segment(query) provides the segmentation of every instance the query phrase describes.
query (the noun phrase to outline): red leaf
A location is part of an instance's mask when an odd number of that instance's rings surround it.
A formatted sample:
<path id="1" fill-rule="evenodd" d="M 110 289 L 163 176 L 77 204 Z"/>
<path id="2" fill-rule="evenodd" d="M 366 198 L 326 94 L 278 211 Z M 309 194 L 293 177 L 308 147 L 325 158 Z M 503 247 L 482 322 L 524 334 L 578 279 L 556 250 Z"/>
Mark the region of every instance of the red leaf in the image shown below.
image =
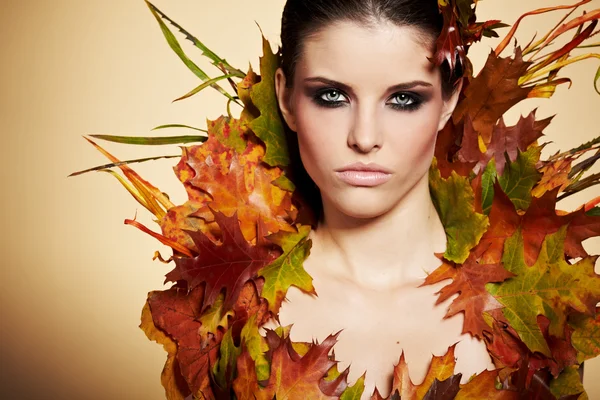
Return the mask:
<path id="1" fill-rule="evenodd" d="M 518 79 L 523 76 L 531 63 L 523 61 L 521 50 L 518 46 L 514 57 L 500 58 L 491 51 L 484 67 L 480 72 L 478 76 L 474 78 L 464 90 L 465 98 L 457 106 L 453 114 L 453 119 L 456 124 L 467 115 L 471 118 L 474 130 L 480 134 L 485 144 L 490 143 L 493 129 L 500 117 L 515 104 L 526 98 L 531 89 L 519 87 Z"/>
<path id="2" fill-rule="evenodd" d="M 314 399 L 337 399 L 338 397 L 325 394 L 320 387 L 323 378 L 336 361 L 331 360 L 328 354 L 335 343 L 340 332 L 329 336 L 320 344 L 313 343 L 307 353 L 303 356 L 299 356 L 293 348 L 289 336 L 280 339 L 276 345 L 273 336 L 278 336 L 272 331 L 267 331 L 267 337 L 272 354 L 271 367 L 271 374 L 266 388 L 255 395 L 257 399 L 271 400 L 274 396 L 279 399 L 291 398 Z M 275 344 L 275 348 L 270 347 Z"/>
<path id="3" fill-rule="evenodd" d="M 261 241 L 254 246 L 250 245 L 245 239 L 240 229 L 236 212 L 232 217 L 227 217 L 222 213 L 214 211 L 215 220 L 221 229 L 222 235 L 222 245 L 217 245 L 201 232 L 193 231 L 186 231 L 190 236 L 201 254 L 193 258 L 175 258 L 176 267 L 166 275 L 166 281 L 174 281 L 185 280 L 190 291 L 202 283 L 206 282 L 204 307 L 211 305 L 224 287 L 226 291 L 223 305 L 225 309 L 229 309 L 238 297 L 244 284 L 250 279 L 255 277 L 258 270 L 277 257 L 278 253 Z M 258 233 L 259 239 L 262 233 Z"/>
<path id="4" fill-rule="evenodd" d="M 507 271 L 501 264 L 480 264 L 474 261 L 472 256 L 461 265 L 456 265 L 443 260 L 443 264 L 429 275 L 421 286 L 437 283 L 451 277 L 452 283 L 445 286 L 440 290 L 436 305 L 443 302 L 458 292 L 460 294 L 450 305 L 444 319 L 449 318 L 459 312 L 464 312 L 464 321 L 462 333 L 468 332 L 472 335 L 482 338 L 483 330 L 489 330 L 489 326 L 483 321 L 482 312 L 503 307 L 498 301 L 486 291 L 485 284 L 491 282 L 501 282 L 513 276 L 511 272 Z"/>
<path id="5" fill-rule="evenodd" d="M 211 365 L 217 360 L 219 343 L 223 334 L 219 331 L 205 340 L 199 336 L 201 308 L 203 301 L 203 286 L 199 286 L 188 293 L 184 288 L 176 287 L 163 291 L 155 291 L 150 293 L 148 299 L 155 325 L 164 331 L 177 342 L 177 358 L 183 375 L 193 393 L 200 391 L 208 398 L 212 398 L 212 392 L 209 373 Z"/>

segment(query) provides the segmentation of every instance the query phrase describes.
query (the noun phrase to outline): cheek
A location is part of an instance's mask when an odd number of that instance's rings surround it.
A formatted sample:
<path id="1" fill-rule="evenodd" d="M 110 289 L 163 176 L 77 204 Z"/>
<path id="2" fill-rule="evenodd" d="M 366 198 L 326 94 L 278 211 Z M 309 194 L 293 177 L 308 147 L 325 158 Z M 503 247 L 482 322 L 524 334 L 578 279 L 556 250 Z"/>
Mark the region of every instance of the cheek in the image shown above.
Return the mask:
<path id="1" fill-rule="evenodd" d="M 410 114 L 404 114 L 401 122 L 396 120 L 389 123 L 394 126 L 388 126 L 386 129 L 395 131 L 395 135 L 390 135 L 390 139 L 388 143 L 392 147 L 395 154 L 402 155 L 396 160 L 404 167 L 408 167 L 413 168 L 417 165 L 429 165 L 433 156 L 434 149 L 437 136 L 437 130 L 441 108 L 438 104 L 430 104 L 421 110 Z"/>
<path id="2" fill-rule="evenodd" d="M 340 156 L 340 152 L 346 145 L 344 133 L 349 119 L 344 117 L 344 112 L 338 109 L 334 111 L 318 107 L 308 99 L 300 99 L 295 103 L 298 144 L 303 165 L 308 173 L 318 186 L 327 179 L 327 172 L 342 165 L 337 165 L 336 158 Z"/>

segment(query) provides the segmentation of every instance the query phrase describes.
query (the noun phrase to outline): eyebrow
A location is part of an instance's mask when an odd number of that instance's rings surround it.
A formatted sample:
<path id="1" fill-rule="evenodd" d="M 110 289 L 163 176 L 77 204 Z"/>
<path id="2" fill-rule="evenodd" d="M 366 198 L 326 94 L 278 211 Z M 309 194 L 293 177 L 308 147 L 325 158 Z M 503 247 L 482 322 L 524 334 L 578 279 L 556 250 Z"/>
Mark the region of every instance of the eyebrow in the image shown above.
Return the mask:
<path id="1" fill-rule="evenodd" d="M 397 84 L 392 86 L 387 89 L 389 91 L 404 90 L 413 88 L 418 86 L 429 87 L 434 87 L 431 83 L 425 81 L 419 80 L 412 80 L 414 81 L 405 82 Z M 348 92 L 352 92 L 352 88 L 348 85 L 343 83 L 320 76 L 310 77 L 304 79 L 304 82 L 321 82 L 332 85 L 337 86 Z"/>

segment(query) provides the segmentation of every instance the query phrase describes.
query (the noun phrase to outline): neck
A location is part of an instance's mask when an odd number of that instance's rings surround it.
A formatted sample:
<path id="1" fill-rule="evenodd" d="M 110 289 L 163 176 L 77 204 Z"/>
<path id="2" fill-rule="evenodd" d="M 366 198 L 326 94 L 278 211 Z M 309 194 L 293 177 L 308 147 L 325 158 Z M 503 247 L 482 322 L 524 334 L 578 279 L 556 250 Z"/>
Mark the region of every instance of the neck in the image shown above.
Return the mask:
<path id="1" fill-rule="evenodd" d="M 315 243 L 314 250 L 326 255 L 327 265 L 322 266 L 326 273 L 340 279 L 349 280 L 362 287 L 380 290 L 397 288 L 422 279 L 440 264 L 433 252 L 444 253 L 446 245 L 446 236 L 442 225 L 431 199 L 428 183 L 428 173 L 388 212 L 375 218 L 367 219 L 352 218 L 342 214 L 324 204 L 324 221 L 314 233 Z"/>

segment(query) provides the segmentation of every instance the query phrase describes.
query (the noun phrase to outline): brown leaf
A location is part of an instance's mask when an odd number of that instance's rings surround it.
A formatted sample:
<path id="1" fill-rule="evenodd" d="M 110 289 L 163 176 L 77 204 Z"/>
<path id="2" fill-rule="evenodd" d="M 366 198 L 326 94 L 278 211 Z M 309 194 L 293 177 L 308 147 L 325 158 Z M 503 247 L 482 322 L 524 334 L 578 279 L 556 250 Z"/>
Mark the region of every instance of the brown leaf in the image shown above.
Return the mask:
<path id="1" fill-rule="evenodd" d="M 149 294 L 148 300 L 155 325 L 169 335 L 178 345 L 177 358 L 181 369 L 181 373 L 193 393 L 202 393 L 206 397 L 211 398 L 212 394 L 209 371 L 211 366 L 217 360 L 220 341 L 223 335 L 219 330 L 215 336 L 211 334 L 209 340 L 203 340 L 199 334 L 201 310 L 204 290 L 202 286 L 198 286 L 189 292 L 184 288 L 176 287 L 163 291 L 154 291 Z"/>
<path id="2" fill-rule="evenodd" d="M 188 290 L 192 290 L 200 284 L 205 282 L 205 289 L 204 308 L 212 304 L 222 289 L 225 289 L 225 297 L 223 305 L 226 310 L 231 308 L 248 280 L 255 277 L 257 271 L 277 257 L 280 253 L 261 241 L 254 246 L 250 245 L 242 235 L 236 213 L 229 217 L 220 212 L 214 211 L 214 217 L 222 233 L 222 245 L 217 245 L 201 232 L 186 231 L 191 237 L 199 251 L 199 255 L 193 258 L 185 257 L 175 259 L 176 267 L 166 275 L 166 281 L 175 281 L 184 280 L 188 285 Z M 263 237 L 259 232 L 258 238 Z"/>
<path id="3" fill-rule="evenodd" d="M 419 286 L 434 284 L 449 278 L 453 281 L 435 294 L 440 293 L 435 305 L 445 301 L 458 292 L 459 294 L 450 305 L 444 319 L 449 318 L 460 312 L 464 312 L 464 321 L 462 333 L 468 332 L 472 335 L 481 338 L 484 330 L 490 330 L 482 316 L 482 312 L 501 307 L 503 306 L 486 291 L 485 284 L 491 282 L 501 282 L 513 276 L 511 272 L 507 271 L 501 264 L 479 264 L 470 257 L 460 266 L 442 259 L 443 264 L 425 278 L 425 282 Z"/>
<path id="4" fill-rule="evenodd" d="M 514 57 L 501 58 L 495 54 L 493 50 L 489 54 L 485 65 L 479 74 L 469 84 L 464 90 L 465 97 L 457 106 L 453 114 L 453 119 L 455 124 L 468 115 L 472 122 L 474 130 L 480 135 L 486 145 L 491 142 L 492 132 L 499 118 L 514 105 L 527 97 L 530 88 L 519 87 L 518 80 L 524 74 L 531 63 L 523 61 L 521 49 L 517 46 Z"/>
<path id="5" fill-rule="evenodd" d="M 320 387 L 322 381 L 328 371 L 336 362 L 328 358 L 328 353 L 335 343 L 340 332 L 329 336 L 320 344 L 313 343 L 306 354 L 300 356 L 293 348 L 289 336 L 280 339 L 275 348 L 271 347 L 275 341 L 273 335 L 278 336 L 272 331 L 268 331 L 267 340 L 272 353 L 271 366 L 271 374 L 267 385 L 265 389 L 255 394 L 257 400 L 271 400 L 274 396 L 279 399 L 335 399 L 339 397 L 325 394 Z"/>

